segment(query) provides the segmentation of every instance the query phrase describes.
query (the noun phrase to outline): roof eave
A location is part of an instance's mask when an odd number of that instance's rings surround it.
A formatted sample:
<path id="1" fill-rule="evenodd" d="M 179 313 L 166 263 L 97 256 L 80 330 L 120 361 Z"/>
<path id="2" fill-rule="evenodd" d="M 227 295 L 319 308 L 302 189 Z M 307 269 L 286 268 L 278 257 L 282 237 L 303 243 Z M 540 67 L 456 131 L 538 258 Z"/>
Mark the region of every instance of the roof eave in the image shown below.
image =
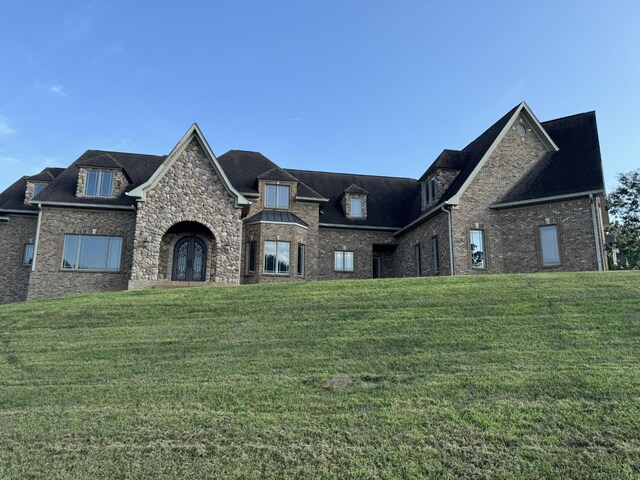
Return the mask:
<path id="1" fill-rule="evenodd" d="M 115 210 L 121 210 L 134 211 L 135 207 L 131 205 L 98 204 L 78 203 L 70 202 L 42 201 L 33 201 L 30 203 L 42 206 L 67 207 L 80 208 L 98 209 Z M 39 212 L 31 212 L 36 214 Z"/>
<path id="2" fill-rule="evenodd" d="M 551 203 L 559 201 L 572 199 L 576 198 L 587 197 L 590 195 L 604 194 L 606 192 L 602 189 L 588 191 L 578 192 L 567 194 L 544 197 L 511 202 L 497 203 L 490 205 L 490 208 L 498 210 L 501 209 L 512 208 L 536 204 L 547 203 Z"/>

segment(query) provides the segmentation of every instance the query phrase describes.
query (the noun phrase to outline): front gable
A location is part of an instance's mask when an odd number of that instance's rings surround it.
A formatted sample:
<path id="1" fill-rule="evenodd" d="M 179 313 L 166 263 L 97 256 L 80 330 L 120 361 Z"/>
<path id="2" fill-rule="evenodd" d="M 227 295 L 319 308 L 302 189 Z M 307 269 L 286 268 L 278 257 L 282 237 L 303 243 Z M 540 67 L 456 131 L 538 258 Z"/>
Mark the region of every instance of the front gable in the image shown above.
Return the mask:
<path id="1" fill-rule="evenodd" d="M 126 194 L 142 202 L 146 201 L 147 194 L 154 189 L 169 172 L 176 167 L 176 163 L 183 158 L 186 150 L 197 146 L 202 154 L 199 158 L 206 158 L 216 176 L 226 192 L 233 199 L 235 208 L 240 208 L 244 205 L 249 205 L 250 203 L 246 198 L 233 187 L 216 158 L 199 128 L 197 124 L 194 123 L 174 148 L 157 170 L 153 174 L 148 181 Z M 185 177 L 186 182 L 183 186 L 188 187 L 188 181 L 190 165 L 187 163 L 181 166 L 187 170 L 180 175 Z M 194 170 L 193 175 L 194 182 L 197 182 L 197 174 Z"/>

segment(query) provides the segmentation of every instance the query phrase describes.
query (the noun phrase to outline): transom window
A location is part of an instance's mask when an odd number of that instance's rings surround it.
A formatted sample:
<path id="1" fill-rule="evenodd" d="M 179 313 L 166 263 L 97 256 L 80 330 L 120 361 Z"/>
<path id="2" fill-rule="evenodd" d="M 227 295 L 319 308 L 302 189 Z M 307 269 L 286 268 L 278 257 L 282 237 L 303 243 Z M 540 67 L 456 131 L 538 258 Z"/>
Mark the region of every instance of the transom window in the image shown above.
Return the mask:
<path id="1" fill-rule="evenodd" d="M 284 185 L 266 184 L 266 191 L 265 206 L 271 208 L 289 208 L 289 185 Z"/>
<path id="2" fill-rule="evenodd" d="M 544 226 L 540 226 L 540 240 L 542 256 L 543 266 L 548 267 L 561 265 L 560 257 L 560 253 L 558 241 L 557 226 L 555 225 L 546 225 Z"/>
<path id="3" fill-rule="evenodd" d="M 34 244 L 32 243 L 28 243 L 24 245 L 23 257 L 22 261 L 23 265 L 32 265 L 33 261 L 34 253 Z"/>
<path id="4" fill-rule="evenodd" d="M 352 198 L 350 199 L 351 207 L 351 216 L 356 217 L 361 217 L 362 215 L 362 202 L 360 198 Z"/>
<path id="5" fill-rule="evenodd" d="M 104 197 L 111 197 L 113 192 L 113 188 L 114 172 L 103 170 L 89 170 L 86 174 L 84 193 L 85 196 Z"/>
<path id="6" fill-rule="evenodd" d="M 290 270 L 290 242 L 274 241 L 264 241 L 264 273 L 275 274 L 288 275 Z"/>
<path id="7" fill-rule="evenodd" d="M 64 245 L 61 269 L 70 270 L 116 271 L 120 270 L 123 237 L 109 236 L 68 234 L 64 238 Z"/>
<path id="8" fill-rule="evenodd" d="M 486 267 L 485 233 L 483 229 L 470 229 L 470 240 L 471 262 L 472 268 L 481 269 L 487 268 Z"/>
<path id="9" fill-rule="evenodd" d="M 33 196 L 35 197 L 37 195 L 44 190 L 44 188 L 48 185 L 45 183 L 36 183 L 34 186 Z"/>
<path id="10" fill-rule="evenodd" d="M 334 264 L 335 271 L 346 271 L 350 272 L 354 270 L 353 260 L 354 258 L 354 252 L 350 251 L 335 251 Z"/>

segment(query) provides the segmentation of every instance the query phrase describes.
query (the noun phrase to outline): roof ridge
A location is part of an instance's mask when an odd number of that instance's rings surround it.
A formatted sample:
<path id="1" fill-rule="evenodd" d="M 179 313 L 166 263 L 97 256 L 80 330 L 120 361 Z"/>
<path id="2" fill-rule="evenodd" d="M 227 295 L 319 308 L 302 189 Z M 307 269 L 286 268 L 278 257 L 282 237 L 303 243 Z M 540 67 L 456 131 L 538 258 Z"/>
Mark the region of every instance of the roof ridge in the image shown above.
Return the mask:
<path id="1" fill-rule="evenodd" d="M 89 152 L 99 152 L 103 154 L 114 154 L 112 153 L 118 154 L 131 155 L 148 156 L 161 158 L 163 157 L 167 157 L 167 155 L 160 155 L 144 153 L 134 152 L 129 152 L 109 150 L 89 149 L 84 152 L 86 153 Z"/>
<path id="2" fill-rule="evenodd" d="M 548 120 L 541 122 L 541 124 L 553 123 L 553 122 L 565 120 L 574 117 L 582 116 L 596 113 L 595 110 L 591 110 L 585 112 L 569 115 L 563 117 L 559 117 L 554 119 Z"/>
<path id="3" fill-rule="evenodd" d="M 351 173 L 337 172 L 333 172 L 313 170 L 297 169 L 293 169 L 285 168 L 284 171 L 295 171 L 309 173 L 331 174 L 338 175 L 347 175 L 360 177 L 383 178 L 396 179 L 411 180 L 418 181 L 414 178 L 408 177 L 400 177 L 380 175 L 362 174 Z"/>

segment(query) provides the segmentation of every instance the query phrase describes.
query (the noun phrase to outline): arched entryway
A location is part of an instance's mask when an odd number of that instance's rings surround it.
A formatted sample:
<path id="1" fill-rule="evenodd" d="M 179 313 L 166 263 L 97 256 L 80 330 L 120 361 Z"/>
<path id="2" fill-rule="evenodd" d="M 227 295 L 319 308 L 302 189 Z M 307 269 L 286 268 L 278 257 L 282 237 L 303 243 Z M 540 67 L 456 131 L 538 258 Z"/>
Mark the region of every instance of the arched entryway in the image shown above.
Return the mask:
<path id="1" fill-rule="evenodd" d="M 172 279 L 176 281 L 204 281 L 206 276 L 207 265 L 206 261 L 207 257 L 207 247 L 205 243 L 197 237 L 192 236 L 188 236 L 180 239 L 176 244 L 174 248 L 173 263 Z"/>
<path id="2" fill-rule="evenodd" d="M 192 282 L 209 281 L 215 278 L 216 258 L 216 244 L 214 236 L 210 229 L 201 223 L 189 221 L 183 221 L 174 225 L 166 231 L 162 238 L 160 248 L 159 279 L 184 282 Z"/>

